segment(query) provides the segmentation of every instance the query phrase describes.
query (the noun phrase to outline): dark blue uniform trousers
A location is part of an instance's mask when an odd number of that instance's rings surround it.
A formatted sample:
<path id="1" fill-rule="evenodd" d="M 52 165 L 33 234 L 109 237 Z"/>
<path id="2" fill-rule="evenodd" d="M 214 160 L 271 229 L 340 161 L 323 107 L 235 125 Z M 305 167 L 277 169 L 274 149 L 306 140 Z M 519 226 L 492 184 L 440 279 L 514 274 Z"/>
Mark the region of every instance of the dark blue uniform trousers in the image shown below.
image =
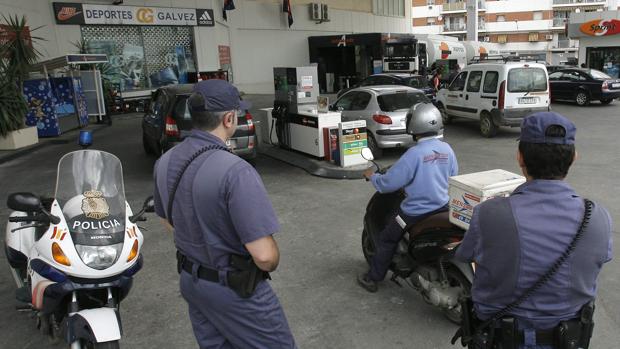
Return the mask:
<path id="1" fill-rule="evenodd" d="M 277 297 L 268 282 L 264 281 L 258 285 L 252 297 L 245 299 L 241 298 L 232 290 L 224 285 L 200 279 L 184 271 L 180 275 L 180 290 L 189 307 L 189 314 L 196 339 L 201 349 L 230 348 L 254 348 L 259 349 L 296 348 L 295 343 L 282 308 Z"/>
<path id="2" fill-rule="evenodd" d="M 386 226 L 379 235 L 373 237 L 375 245 L 375 253 L 370 262 L 370 269 L 368 273 L 369 278 L 374 281 L 382 281 L 385 277 L 398 246 L 398 244 L 405 234 L 405 231 L 396 220 L 397 214 L 405 222 L 407 227 L 409 227 L 436 213 L 447 210 L 447 206 L 439 209 L 422 215 L 414 216 L 410 216 L 405 214 L 399 209 L 388 221 Z"/>

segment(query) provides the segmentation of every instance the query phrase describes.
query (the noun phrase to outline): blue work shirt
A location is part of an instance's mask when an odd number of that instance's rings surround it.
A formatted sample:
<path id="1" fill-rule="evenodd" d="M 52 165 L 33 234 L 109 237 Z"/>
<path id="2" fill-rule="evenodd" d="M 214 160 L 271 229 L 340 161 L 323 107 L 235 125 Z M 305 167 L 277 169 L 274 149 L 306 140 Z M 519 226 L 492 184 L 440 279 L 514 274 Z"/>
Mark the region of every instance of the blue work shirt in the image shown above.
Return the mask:
<path id="1" fill-rule="evenodd" d="M 446 205 L 449 201 L 448 188 L 448 177 L 458 175 L 458 165 L 456 157 L 450 145 L 437 138 L 421 138 L 416 145 L 407 150 L 395 164 L 383 175 L 376 173 L 371 176 L 371 181 L 376 189 L 382 193 L 389 193 L 404 188 L 406 196 L 400 207 L 402 212 L 410 216 L 422 215 L 436 210 Z"/>
<path id="2" fill-rule="evenodd" d="M 457 258 L 466 262 L 476 262 L 476 267 L 472 295 L 477 315 L 484 320 L 490 317 L 520 296 L 536 282 L 563 254 L 579 229 L 584 213 L 584 202 L 564 180 L 531 180 L 518 187 L 509 197 L 488 200 L 475 207 L 469 229 L 456 253 Z M 612 259 L 611 220 L 608 212 L 595 202 L 591 219 L 573 252 L 552 278 L 530 297 L 510 313 L 517 318 L 521 328 L 526 328 L 543 330 L 555 327 L 561 321 L 576 317 L 580 309 L 596 296 L 596 279 L 604 263 Z M 498 221 L 497 206 L 507 204 L 514 221 Z"/>
<path id="3" fill-rule="evenodd" d="M 229 269 L 229 254 L 250 255 L 244 245 L 278 231 L 280 227 L 273 208 L 263 184 L 256 170 L 247 162 L 228 152 L 220 150 L 210 150 L 196 159 L 188 168 L 183 176 L 176 194 L 172 213 L 174 228 L 174 236 L 176 247 L 193 262 L 223 271 Z M 178 174 L 183 166 L 192 155 L 205 146 L 216 144 L 225 147 L 222 140 L 208 132 L 193 130 L 185 140 L 164 154 L 156 163 L 154 172 L 155 182 L 154 198 L 156 215 L 166 218 L 169 193 Z"/>

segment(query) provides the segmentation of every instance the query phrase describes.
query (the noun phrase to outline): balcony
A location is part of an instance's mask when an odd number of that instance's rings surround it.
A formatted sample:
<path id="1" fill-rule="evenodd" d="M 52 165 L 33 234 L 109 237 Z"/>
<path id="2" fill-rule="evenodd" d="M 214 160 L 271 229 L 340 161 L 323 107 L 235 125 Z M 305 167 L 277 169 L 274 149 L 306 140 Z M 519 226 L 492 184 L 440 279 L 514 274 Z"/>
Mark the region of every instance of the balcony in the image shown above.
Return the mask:
<path id="1" fill-rule="evenodd" d="M 444 33 L 451 32 L 466 32 L 466 25 L 461 23 L 454 23 L 450 24 L 444 24 L 443 31 Z"/>
<path id="2" fill-rule="evenodd" d="M 553 49 L 577 49 L 576 41 L 575 40 L 565 39 L 561 39 L 552 45 Z"/>
<path id="3" fill-rule="evenodd" d="M 485 22 L 480 22 L 479 20 L 478 25 L 478 30 L 481 31 L 486 31 L 487 27 Z"/>
<path id="4" fill-rule="evenodd" d="M 451 13 L 466 12 L 467 10 L 467 5 L 466 1 L 459 1 L 455 2 L 449 3 L 444 3 L 442 9 L 442 13 Z M 478 11 L 486 11 L 486 2 L 481 0 L 482 1 L 478 1 Z"/>
<path id="5" fill-rule="evenodd" d="M 568 18 L 554 18 L 553 21 L 553 27 L 555 28 L 559 27 L 564 28 L 565 26 L 565 24 L 568 20 Z"/>
<path id="6" fill-rule="evenodd" d="M 584 6 L 599 5 L 603 6 L 607 4 L 606 0 L 553 0 L 553 5 L 554 7 L 559 6 L 565 6 L 569 7 Z"/>

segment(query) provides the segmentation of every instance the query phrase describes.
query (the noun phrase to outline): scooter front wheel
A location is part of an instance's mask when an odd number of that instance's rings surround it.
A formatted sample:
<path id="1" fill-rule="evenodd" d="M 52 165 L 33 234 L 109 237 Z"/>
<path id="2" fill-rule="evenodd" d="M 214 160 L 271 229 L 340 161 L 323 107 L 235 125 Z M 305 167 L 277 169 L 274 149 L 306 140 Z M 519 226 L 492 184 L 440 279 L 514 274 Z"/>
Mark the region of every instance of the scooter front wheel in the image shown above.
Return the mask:
<path id="1" fill-rule="evenodd" d="M 376 250 L 374 242 L 372 237 L 370 233 L 365 229 L 364 229 L 362 233 L 362 250 L 365 258 L 368 264 L 370 264 L 371 259 L 374 255 Z"/>
<path id="2" fill-rule="evenodd" d="M 114 341 L 110 341 L 106 342 L 96 343 L 89 342 L 84 345 L 83 344 L 83 348 L 90 349 L 118 349 L 120 348 L 120 344 L 118 340 Z"/>

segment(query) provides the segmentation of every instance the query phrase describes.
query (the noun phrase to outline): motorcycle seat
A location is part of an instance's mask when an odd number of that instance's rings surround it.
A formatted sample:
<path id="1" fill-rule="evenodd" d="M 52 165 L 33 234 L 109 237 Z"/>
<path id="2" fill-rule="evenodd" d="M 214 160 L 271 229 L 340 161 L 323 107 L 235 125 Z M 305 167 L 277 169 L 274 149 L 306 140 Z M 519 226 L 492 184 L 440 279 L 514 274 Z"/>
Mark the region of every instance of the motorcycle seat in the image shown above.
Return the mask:
<path id="1" fill-rule="evenodd" d="M 420 234 L 428 230 L 445 229 L 454 227 L 453 225 L 449 220 L 449 211 L 446 210 L 432 215 L 426 218 L 415 224 L 409 229 L 409 233 L 412 237 Z"/>

